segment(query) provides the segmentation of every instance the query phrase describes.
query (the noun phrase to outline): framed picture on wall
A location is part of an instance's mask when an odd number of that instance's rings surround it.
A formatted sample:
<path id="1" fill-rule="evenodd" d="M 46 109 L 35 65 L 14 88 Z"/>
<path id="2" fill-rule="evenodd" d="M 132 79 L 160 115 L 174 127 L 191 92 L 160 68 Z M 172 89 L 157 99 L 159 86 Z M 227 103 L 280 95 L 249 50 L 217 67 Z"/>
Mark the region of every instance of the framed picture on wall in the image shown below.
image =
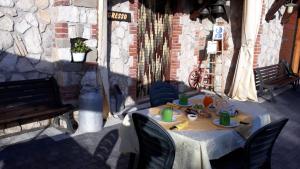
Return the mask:
<path id="1" fill-rule="evenodd" d="M 224 32 L 225 31 L 224 28 L 225 30 L 224 26 L 214 26 L 213 31 L 213 40 L 223 40 Z"/>
<path id="2" fill-rule="evenodd" d="M 207 49 L 207 54 L 216 54 L 217 53 L 218 45 L 217 41 L 208 41 L 207 43 L 207 47 L 206 51 Z"/>

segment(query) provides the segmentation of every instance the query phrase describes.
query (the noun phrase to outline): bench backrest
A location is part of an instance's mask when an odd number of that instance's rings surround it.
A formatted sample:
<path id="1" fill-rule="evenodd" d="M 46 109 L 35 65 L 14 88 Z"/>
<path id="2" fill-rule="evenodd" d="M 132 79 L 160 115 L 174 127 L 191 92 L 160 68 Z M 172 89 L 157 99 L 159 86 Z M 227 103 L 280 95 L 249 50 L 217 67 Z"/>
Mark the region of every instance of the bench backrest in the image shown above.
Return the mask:
<path id="1" fill-rule="evenodd" d="M 256 68 L 254 70 L 256 86 L 259 87 L 262 82 L 260 81 L 264 81 L 263 82 L 272 80 L 280 78 L 287 76 L 288 76 L 288 74 L 283 64 L 279 63 L 279 64 L 264 67 Z"/>
<path id="2" fill-rule="evenodd" d="M 27 80 L 20 81 L 16 81 L 0 83 L 0 111 L 5 111 L 9 109 L 20 107 L 37 106 L 44 105 L 51 106 L 55 107 L 61 105 L 60 97 L 59 92 L 58 86 L 54 78 L 49 78 L 45 79 Z"/>

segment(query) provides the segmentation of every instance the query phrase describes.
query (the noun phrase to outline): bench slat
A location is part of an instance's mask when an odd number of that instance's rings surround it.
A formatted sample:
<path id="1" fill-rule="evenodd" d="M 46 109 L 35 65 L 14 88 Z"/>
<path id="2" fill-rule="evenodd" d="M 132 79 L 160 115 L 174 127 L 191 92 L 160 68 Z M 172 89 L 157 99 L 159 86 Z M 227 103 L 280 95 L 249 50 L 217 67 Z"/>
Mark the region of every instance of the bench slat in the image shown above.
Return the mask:
<path id="1" fill-rule="evenodd" d="M 38 92 L 39 93 L 49 93 L 49 94 L 53 93 L 53 91 L 50 86 L 46 85 L 45 85 L 41 87 L 31 86 L 32 87 L 28 86 L 27 88 L 17 88 L 11 89 L 13 88 L 7 89 L 3 89 L 3 91 L 0 91 L 1 93 L 0 98 L 11 97 L 22 96 L 26 95 L 30 95 Z"/>
<path id="2" fill-rule="evenodd" d="M 267 90 L 271 91 L 271 95 L 273 98 L 272 90 L 276 88 L 282 87 L 290 84 L 294 84 L 295 81 L 299 80 L 299 77 L 295 77 L 289 76 L 288 72 L 285 65 L 282 63 L 278 64 L 254 69 L 255 81 L 256 88 L 259 90 L 259 94 L 262 94 L 264 91 L 264 89 L 269 89 Z"/>
<path id="3" fill-rule="evenodd" d="M 47 79 L 27 80 L 10 82 L 6 82 L 0 83 L 0 124 L 4 124 L 12 122 L 19 122 L 19 123 L 36 119 L 44 119 L 57 116 L 73 110 L 75 108 L 71 105 L 64 105 L 61 103 L 60 96 L 57 84 L 54 78 Z"/>
<path id="4" fill-rule="evenodd" d="M 41 111 L 33 111 L 24 113 L 20 110 L 21 111 L 17 111 L 8 115 L 1 115 L 0 118 L 0 124 L 3 123 L 7 123 L 24 119 L 36 117 L 37 119 L 40 116 L 49 114 L 56 115 L 62 114 L 73 109 L 72 106 L 69 105 L 59 108 L 46 109 Z"/>
<path id="5" fill-rule="evenodd" d="M 30 96 L 14 98 L 10 98 L 4 99 L 0 101 L 0 107 L 6 106 L 12 104 L 12 105 L 16 104 L 17 105 L 21 103 L 24 105 L 28 104 L 37 103 L 49 105 L 53 105 L 57 103 L 55 103 L 55 98 L 53 97 L 49 97 L 49 96 L 42 93 L 43 94 L 38 94 Z"/>

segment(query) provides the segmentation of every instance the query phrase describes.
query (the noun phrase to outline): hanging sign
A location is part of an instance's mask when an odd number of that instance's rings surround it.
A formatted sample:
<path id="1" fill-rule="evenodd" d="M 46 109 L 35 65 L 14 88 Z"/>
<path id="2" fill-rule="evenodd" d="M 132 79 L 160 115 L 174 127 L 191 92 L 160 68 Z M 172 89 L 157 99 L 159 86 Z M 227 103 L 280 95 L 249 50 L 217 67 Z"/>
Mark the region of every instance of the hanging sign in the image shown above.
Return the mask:
<path id="1" fill-rule="evenodd" d="M 218 45 L 217 41 L 208 41 L 207 44 L 207 50 L 206 48 L 207 54 L 216 54 L 217 53 L 217 49 Z"/>
<path id="2" fill-rule="evenodd" d="M 108 11 L 108 19 L 114 21 L 118 21 L 131 22 L 131 14 L 129 13 L 120 12 L 112 11 Z"/>
<path id="3" fill-rule="evenodd" d="M 225 29 L 224 26 L 214 26 L 213 31 L 213 40 L 223 40 L 224 30 Z"/>

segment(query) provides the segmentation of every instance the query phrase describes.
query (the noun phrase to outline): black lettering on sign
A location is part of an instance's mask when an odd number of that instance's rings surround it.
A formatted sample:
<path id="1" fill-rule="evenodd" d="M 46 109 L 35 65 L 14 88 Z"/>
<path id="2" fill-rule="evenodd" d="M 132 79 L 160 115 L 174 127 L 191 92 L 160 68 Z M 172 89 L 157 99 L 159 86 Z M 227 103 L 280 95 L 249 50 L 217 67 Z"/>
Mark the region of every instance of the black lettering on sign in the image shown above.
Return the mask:
<path id="1" fill-rule="evenodd" d="M 117 21 L 131 22 L 131 14 L 129 13 L 120 12 L 112 11 L 108 11 L 108 20 Z"/>

